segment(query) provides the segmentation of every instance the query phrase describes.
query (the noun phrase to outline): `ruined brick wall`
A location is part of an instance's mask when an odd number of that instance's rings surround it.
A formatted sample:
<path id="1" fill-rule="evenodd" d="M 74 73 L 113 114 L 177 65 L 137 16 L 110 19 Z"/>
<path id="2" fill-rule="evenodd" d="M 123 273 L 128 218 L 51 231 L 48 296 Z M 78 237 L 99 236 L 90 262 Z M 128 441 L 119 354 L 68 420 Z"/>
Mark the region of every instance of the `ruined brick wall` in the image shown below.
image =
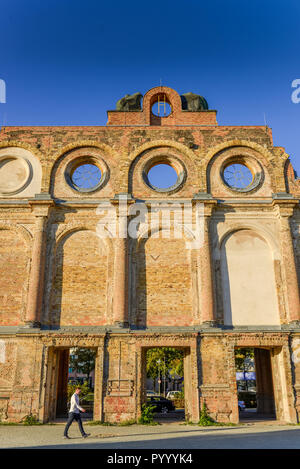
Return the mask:
<path id="1" fill-rule="evenodd" d="M 299 185 L 283 147 L 273 147 L 271 130 L 264 126 L 218 126 L 215 111 L 188 111 L 182 109 L 179 95 L 172 89 L 160 87 L 150 90 L 144 97 L 142 110 L 137 112 L 109 111 L 107 127 L 5 127 L 0 130 L 0 158 L 7 171 L 0 173 L 0 334 L 0 375 L 0 410 L 5 418 L 17 420 L 31 411 L 46 420 L 54 417 L 59 349 L 77 345 L 97 347 L 96 391 L 95 412 L 99 419 L 118 420 L 138 417 L 143 394 L 144 354 L 148 346 L 177 345 L 186 352 L 185 374 L 190 383 L 188 413 L 195 422 L 204 399 L 215 419 L 237 421 L 238 414 L 234 373 L 234 347 L 241 333 L 240 327 L 247 328 L 243 344 L 272 349 L 272 371 L 277 378 L 275 391 L 278 416 L 295 422 L 293 391 L 298 392 L 299 370 L 292 368 L 291 349 L 280 330 L 296 333 L 299 326 L 300 230 Z M 261 239 L 270 268 L 266 276 L 274 279 L 273 298 L 278 310 L 276 322 L 261 310 L 259 323 L 249 312 L 242 312 L 243 292 L 240 281 L 247 278 L 247 262 L 241 266 L 244 275 L 227 276 L 234 285 L 226 287 L 224 261 L 232 252 L 226 249 L 228 239 L 234 235 L 237 242 L 233 252 L 241 248 L 240 240 L 248 233 L 251 239 Z M 146 204 L 153 230 L 149 233 L 147 217 L 139 222 L 137 239 L 110 237 L 100 240 L 97 230 L 104 230 L 106 221 L 114 221 L 114 214 L 106 208 L 116 207 L 117 228 L 127 227 L 133 215 L 122 216 L 118 204 L 120 196 L 129 212 L 135 202 Z M 178 207 L 167 205 L 175 202 L 190 205 L 192 221 L 196 222 L 198 203 L 203 207 L 203 245 L 191 249 L 189 245 L 193 238 L 186 229 L 179 237 Z M 248 191 L 237 191 L 224 184 L 223 171 L 229 161 L 246 162 L 255 175 L 253 185 Z M 76 164 L 96 161 L 102 175 L 102 183 L 92 191 L 79 191 L 70 181 Z M 147 183 L 147 172 L 152 165 L 164 161 L 174 167 L 178 175 L 178 183 L 168 191 L 158 191 Z M 172 108 L 171 116 L 155 118 L 150 111 L 156 93 L 166 93 Z M 236 291 L 238 321 L 226 321 L 226 296 Z M 20 169 L 20 180 L 16 181 L 14 169 L 12 185 L 6 183 L 10 168 Z M 160 204 L 160 218 L 149 212 L 150 202 Z M 253 258 L 261 268 L 259 250 L 253 242 Z M 266 342 L 255 340 L 263 332 Z M 164 236 L 169 229 L 170 239 Z"/>

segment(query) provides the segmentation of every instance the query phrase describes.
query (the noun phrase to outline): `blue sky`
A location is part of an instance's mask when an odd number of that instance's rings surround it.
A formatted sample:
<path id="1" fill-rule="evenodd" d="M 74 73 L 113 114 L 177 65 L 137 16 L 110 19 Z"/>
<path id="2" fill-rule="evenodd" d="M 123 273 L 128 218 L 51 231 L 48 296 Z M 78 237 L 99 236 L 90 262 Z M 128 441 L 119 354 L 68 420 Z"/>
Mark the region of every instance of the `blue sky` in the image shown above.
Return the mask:
<path id="1" fill-rule="evenodd" d="M 213 0 L 206 2 L 199 0 L 153 0 L 149 2 L 125 1 L 77 0 L 1 0 L 0 33 L 1 44 L 0 79 L 5 80 L 7 87 L 7 103 L 0 105 L 0 122 L 9 125 L 106 125 L 106 110 L 115 108 L 116 101 L 127 93 L 139 91 L 144 94 L 147 90 L 162 83 L 175 89 L 181 94 L 190 91 L 201 94 L 207 99 L 210 108 L 218 110 L 217 118 L 220 125 L 264 125 L 264 113 L 268 125 L 272 127 L 275 145 L 284 146 L 290 155 L 294 166 L 300 176 L 300 150 L 299 143 L 300 105 L 292 102 L 292 81 L 300 77 L 300 2 L 296 0 Z"/>

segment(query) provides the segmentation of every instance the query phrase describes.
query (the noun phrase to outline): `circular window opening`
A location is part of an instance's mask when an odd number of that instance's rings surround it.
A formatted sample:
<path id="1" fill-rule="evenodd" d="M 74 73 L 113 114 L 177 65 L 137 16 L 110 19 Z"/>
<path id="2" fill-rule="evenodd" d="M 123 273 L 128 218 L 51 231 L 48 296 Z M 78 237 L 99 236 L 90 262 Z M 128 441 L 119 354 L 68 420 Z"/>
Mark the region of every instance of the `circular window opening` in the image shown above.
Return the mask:
<path id="1" fill-rule="evenodd" d="M 72 182 L 77 189 L 84 191 L 95 189 L 100 184 L 102 176 L 101 170 L 94 164 L 88 163 L 84 163 L 76 167 L 71 175 Z"/>
<path id="2" fill-rule="evenodd" d="M 154 187 L 158 189 L 169 189 L 177 183 L 178 179 L 178 174 L 172 166 L 163 163 L 159 163 L 152 167 L 147 174 L 149 183 Z"/>
<path id="3" fill-rule="evenodd" d="M 245 165 L 240 163 L 231 163 L 224 169 L 223 174 L 223 178 L 226 184 L 232 189 L 242 191 L 249 190 L 253 182 L 253 175 L 249 168 Z"/>

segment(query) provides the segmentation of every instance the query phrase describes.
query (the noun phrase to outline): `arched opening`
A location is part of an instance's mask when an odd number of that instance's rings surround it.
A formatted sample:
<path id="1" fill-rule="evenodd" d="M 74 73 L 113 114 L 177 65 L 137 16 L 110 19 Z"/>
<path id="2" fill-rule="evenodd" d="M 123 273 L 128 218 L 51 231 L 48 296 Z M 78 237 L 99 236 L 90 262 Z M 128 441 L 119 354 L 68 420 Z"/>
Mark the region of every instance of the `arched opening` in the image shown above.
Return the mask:
<path id="1" fill-rule="evenodd" d="M 163 92 L 154 95 L 151 99 L 150 105 L 151 111 L 151 116 L 150 121 L 152 125 L 161 125 L 161 120 L 169 117 L 172 113 L 172 105 L 169 98 L 167 94 Z"/>

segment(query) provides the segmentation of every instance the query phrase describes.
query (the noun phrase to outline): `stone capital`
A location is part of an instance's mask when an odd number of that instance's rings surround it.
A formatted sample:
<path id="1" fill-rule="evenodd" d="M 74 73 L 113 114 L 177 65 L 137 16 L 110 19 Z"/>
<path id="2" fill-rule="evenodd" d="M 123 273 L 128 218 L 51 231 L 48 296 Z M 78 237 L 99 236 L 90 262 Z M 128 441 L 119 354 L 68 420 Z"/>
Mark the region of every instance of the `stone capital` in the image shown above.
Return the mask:
<path id="1" fill-rule="evenodd" d="M 203 205 L 204 209 L 203 215 L 206 217 L 210 217 L 212 214 L 214 210 L 217 205 L 217 200 L 213 199 L 211 195 L 210 194 L 202 193 L 199 193 L 195 194 L 192 200 L 192 204 L 195 206 L 199 205 L 199 204 Z"/>
<path id="2" fill-rule="evenodd" d="M 273 200 L 272 204 L 276 212 L 278 217 L 290 217 L 294 214 L 294 210 L 299 203 L 299 199 L 289 198 L 283 199 L 285 198 L 281 198 L 277 197 L 279 198 L 273 198 Z"/>
<path id="3" fill-rule="evenodd" d="M 37 198 L 31 199 L 29 200 L 29 204 L 31 208 L 32 213 L 37 217 L 47 217 L 49 214 L 50 208 L 54 206 L 54 201 L 50 198 L 39 198 L 35 197 Z"/>

